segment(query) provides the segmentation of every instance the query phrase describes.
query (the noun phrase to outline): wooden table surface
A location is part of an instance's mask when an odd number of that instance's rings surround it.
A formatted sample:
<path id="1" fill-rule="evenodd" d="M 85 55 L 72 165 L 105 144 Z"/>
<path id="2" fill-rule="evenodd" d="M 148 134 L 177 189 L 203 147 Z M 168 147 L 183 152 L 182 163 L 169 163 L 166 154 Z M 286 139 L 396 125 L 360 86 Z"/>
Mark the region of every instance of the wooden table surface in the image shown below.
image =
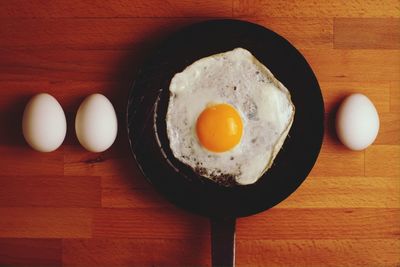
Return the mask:
<path id="1" fill-rule="evenodd" d="M 130 82 L 141 61 L 163 37 L 183 26 L 210 18 L 240 18 L 261 24 L 284 36 L 300 50 L 313 68 L 322 88 L 326 110 L 326 133 L 321 153 L 316 165 L 303 185 L 285 201 L 272 209 L 254 216 L 239 219 L 237 225 L 237 266 L 400 266 L 400 27 L 400 2 L 396 0 L 316 1 L 252 0 L 198 0 L 194 1 L 128 0 L 103 1 L 81 0 L 2 0 L 0 4 L 0 264 L 109 266 L 120 265 L 161 266 L 210 265 L 210 232 L 208 220 L 176 208 L 159 196 L 140 174 L 129 152 L 123 117 Z M 26 145 L 21 133 L 21 113 L 30 96 L 40 92 L 48 92 L 57 98 L 67 114 L 68 130 L 65 142 L 57 151 L 50 153 L 37 153 Z M 379 136 L 372 146 L 361 152 L 352 152 L 343 147 L 335 137 L 332 123 L 337 105 L 343 97 L 354 92 L 365 93 L 376 105 L 381 121 Z M 99 92 L 110 98 L 119 114 L 119 132 L 116 142 L 109 151 L 100 154 L 86 152 L 78 143 L 74 133 L 74 116 L 79 104 L 86 95 Z"/>

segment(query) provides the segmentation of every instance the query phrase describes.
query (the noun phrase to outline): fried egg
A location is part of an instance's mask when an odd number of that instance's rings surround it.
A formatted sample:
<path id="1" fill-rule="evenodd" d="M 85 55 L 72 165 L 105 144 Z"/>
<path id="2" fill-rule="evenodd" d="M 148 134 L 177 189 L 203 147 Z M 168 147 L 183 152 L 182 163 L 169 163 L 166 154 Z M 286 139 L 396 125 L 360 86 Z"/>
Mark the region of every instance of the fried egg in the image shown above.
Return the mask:
<path id="1" fill-rule="evenodd" d="M 293 122 L 295 109 L 290 97 L 290 93 L 283 84 L 278 81 L 269 70 L 248 51 L 242 48 L 237 48 L 231 51 L 203 58 L 195 62 L 173 77 L 169 87 L 170 95 L 166 119 L 167 133 L 171 150 L 177 159 L 192 168 L 195 172 L 204 177 L 224 185 L 238 184 L 243 185 L 251 184 L 257 181 L 271 166 L 275 157 L 281 148 Z"/>

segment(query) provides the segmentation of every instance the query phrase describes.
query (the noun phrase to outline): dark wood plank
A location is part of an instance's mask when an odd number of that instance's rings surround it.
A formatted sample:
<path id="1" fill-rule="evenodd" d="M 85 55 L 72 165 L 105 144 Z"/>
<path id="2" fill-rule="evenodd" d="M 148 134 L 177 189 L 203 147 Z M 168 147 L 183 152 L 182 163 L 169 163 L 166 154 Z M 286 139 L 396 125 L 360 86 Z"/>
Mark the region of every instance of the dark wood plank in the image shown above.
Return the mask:
<path id="1" fill-rule="evenodd" d="M 62 107 L 65 113 L 75 113 L 83 99 L 87 96 L 94 93 L 99 93 L 105 95 L 112 103 L 117 111 L 122 112 L 126 105 L 129 88 L 128 82 L 120 81 L 71 81 L 66 80 L 62 81 L 0 81 L 0 105 L 1 116 L 17 118 L 19 114 L 15 114 L 3 115 L 6 113 L 22 113 L 28 100 L 35 94 L 46 92 L 55 97 Z"/>
<path id="2" fill-rule="evenodd" d="M 0 238 L 0 264 L 3 266 L 8 265 L 41 266 L 45 266 L 49 265 L 54 266 L 61 266 L 62 262 L 62 243 L 60 239 L 27 239 L 23 238 L 15 239 L 4 238 Z"/>
<path id="3" fill-rule="evenodd" d="M 4 207 L 0 207 L 0 238 L 88 238 L 92 236 L 92 210 L 83 208 L 50 208 Z"/>
<path id="4" fill-rule="evenodd" d="M 77 144 L 71 145 L 64 145 L 63 148 L 65 152 L 64 174 L 74 176 L 78 175 L 87 176 L 121 176 L 126 177 L 126 175 L 139 176 L 141 175 L 135 162 L 129 151 L 129 145 L 127 139 L 122 137 L 117 139 L 111 148 L 101 153 L 94 153 L 86 151 L 83 147 Z"/>
<path id="5" fill-rule="evenodd" d="M 345 0 L 327 1 L 321 1 L 317 2 L 312 0 L 299 1 L 271 0 L 234 0 L 234 6 L 233 11 L 234 16 L 257 16 L 280 17 L 365 17 L 400 17 L 400 5 L 398 1 L 394 0 L 378 1 L 380 0 L 355 0 L 349 1 Z"/>
<path id="6" fill-rule="evenodd" d="M 122 209 L 110 208 L 96 209 L 94 214 L 93 225 L 93 238 L 135 238 L 176 239 L 201 238 L 209 236 L 209 224 L 208 219 L 196 215 L 190 214 L 175 207 L 168 208 L 155 208 Z"/>
<path id="7" fill-rule="evenodd" d="M 232 0 L 227 0 L 214 1 L 212 0 L 189 0 L 171 1 L 153 0 L 131 1 L 107 1 L 95 2 L 88 0 L 75 0 L 69 1 L 67 5 L 65 1 L 59 0 L 52 1 L 50 5 L 48 1 L 43 0 L 35 1 L 14 0 L 12 1 L 0 1 L 0 17 L 22 18 L 31 17 L 57 17 L 70 17 L 74 18 L 81 17 L 85 18 L 92 17 L 96 18 L 101 17 L 108 17 L 112 18 L 117 17 L 209 17 L 232 16 Z"/>
<path id="8" fill-rule="evenodd" d="M 134 45 L 146 43 L 164 38 L 169 34 L 185 26 L 195 22 L 205 20 L 200 18 L 99 18 L 65 19 L 61 18 L 57 19 L 0 19 L 1 26 L 0 33 L 1 39 L 0 48 L 5 49 L 77 49 L 99 50 L 112 49 L 132 49 Z"/>
<path id="9" fill-rule="evenodd" d="M 198 18 L 115 18 L 107 19 L 103 18 L 89 19 L 0 19 L 3 26 L 0 30 L 1 41 L 0 48 L 7 49 L 60 49 L 64 48 L 73 49 L 131 49 L 135 45 L 157 41 L 174 31 L 192 23 L 206 20 Z M 307 48 L 332 48 L 333 32 L 333 20 L 325 18 L 321 19 L 309 18 L 245 18 L 245 19 L 265 26 L 288 38 L 296 47 Z"/>
<path id="10" fill-rule="evenodd" d="M 400 19 L 378 18 L 336 18 L 334 21 L 334 48 L 339 49 L 400 49 Z"/>
<path id="11" fill-rule="evenodd" d="M 0 176 L 0 207 L 87 207 L 99 207 L 101 204 L 101 198 L 100 177 L 94 177 L 52 176 L 31 176 L 27 175 L 21 176 L 13 176 Z"/>
<path id="12" fill-rule="evenodd" d="M 205 235 L 197 239 L 169 239 L 167 240 L 159 239 L 82 239 L 78 240 L 74 239 L 67 239 L 63 241 L 63 263 L 67 266 L 80 265 L 125 266 L 210 266 L 210 245 L 209 237 Z"/>
<path id="13" fill-rule="evenodd" d="M 0 80 L 13 81 L 41 81 L 50 82 L 79 81 L 111 81 L 132 80 L 138 67 L 149 50 L 149 48 L 136 46 L 136 50 L 123 51 L 109 50 L 73 50 L 63 49 L 41 50 L 0 50 Z"/>
<path id="14" fill-rule="evenodd" d="M 25 144 L 21 133 L 18 144 L 13 145 L 0 145 L 0 156 L 1 154 L 0 166 L 1 176 L 22 176 L 27 175 L 31 176 L 54 175 L 63 175 L 64 171 L 64 159 L 63 148 L 61 147 L 55 151 L 47 153 L 42 153 L 35 151 L 26 144 Z"/>
<path id="15" fill-rule="evenodd" d="M 156 191 L 144 177 L 140 175 L 134 175 L 134 173 L 130 173 L 130 175 L 118 176 L 103 176 L 101 180 L 102 194 L 102 207 L 113 208 L 143 208 L 166 207 L 171 207 L 172 205 Z"/>

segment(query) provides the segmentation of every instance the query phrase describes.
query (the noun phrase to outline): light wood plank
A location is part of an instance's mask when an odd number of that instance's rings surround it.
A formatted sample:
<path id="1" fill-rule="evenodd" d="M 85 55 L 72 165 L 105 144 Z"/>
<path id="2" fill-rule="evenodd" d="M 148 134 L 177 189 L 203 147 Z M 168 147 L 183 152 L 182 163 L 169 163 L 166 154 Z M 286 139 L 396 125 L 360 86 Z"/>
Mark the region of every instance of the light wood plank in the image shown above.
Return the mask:
<path id="1" fill-rule="evenodd" d="M 319 267 L 324 266 L 329 267 L 346 266 L 350 267 L 359 266 L 397 266 L 400 262 L 399 256 L 400 248 L 400 241 L 392 239 L 355 240 L 349 239 L 344 240 L 258 240 L 254 241 L 240 240 L 237 241 L 236 256 L 238 266 L 268 266 L 272 267 L 279 266 L 285 267 L 290 266 Z"/>
<path id="2" fill-rule="evenodd" d="M 362 1 L 354 0 L 349 1 L 345 0 L 327 1 L 320 1 L 316 2 L 311 0 L 300 1 L 270 0 L 234 0 L 234 7 L 233 11 L 234 16 L 256 16 L 279 17 L 379 17 L 400 17 L 400 5 L 398 1 L 394 0 L 378 1 L 380 0 L 366 0 Z"/>
<path id="3" fill-rule="evenodd" d="M 21 176 L 10 175 L 8 176 L 0 176 L 0 207 L 51 207 L 99 207 L 101 204 L 101 198 L 100 177 L 84 177 L 62 176 L 31 176 L 27 175 Z"/>
<path id="4" fill-rule="evenodd" d="M 168 1 L 157 0 L 135 1 L 121 1 L 123 0 L 94 2 L 89 0 L 75 0 L 69 1 L 67 6 L 66 1 L 58 0 L 50 2 L 43 0 L 35 1 L 13 0 L 12 3 L 5 1 L 0 1 L 0 17 L 20 18 L 33 17 L 37 18 L 42 17 L 48 18 L 49 17 L 62 18 L 66 17 L 77 18 L 86 18 L 91 17 L 95 18 L 104 17 L 108 18 L 123 17 L 222 17 L 232 16 L 232 0 L 226 0 L 215 1 L 211 0 L 190 0 Z"/>
<path id="5" fill-rule="evenodd" d="M 391 84 L 390 90 L 391 108 L 391 112 L 395 112 L 399 113 L 400 111 L 400 81 L 392 81 Z"/>
<path id="6" fill-rule="evenodd" d="M 88 238 L 92 236 L 92 213 L 90 209 L 80 208 L 42 208 L 10 207 L 0 207 L 0 238 Z"/>
<path id="7" fill-rule="evenodd" d="M 352 151 L 348 149 L 339 143 L 328 142 L 324 142 L 320 153 L 316 163 L 314 167 L 311 171 L 310 175 L 322 177 L 327 176 L 364 176 L 364 152 Z M 326 136 L 323 140 L 327 140 Z M 338 142 L 337 140 L 333 140 L 334 142 Z"/>
<path id="8" fill-rule="evenodd" d="M 365 174 L 367 176 L 381 176 L 400 177 L 400 145 L 373 145 L 365 150 L 365 161 L 366 165 Z"/>
<path id="9" fill-rule="evenodd" d="M 352 177 L 348 176 L 334 177 L 319 177 L 309 176 L 295 192 L 284 201 L 278 204 L 277 208 L 400 208 L 400 203 L 399 199 L 400 193 L 400 183 L 397 177 Z"/>
<path id="10" fill-rule="evenodd" d="M 383 113 L 379 114 L 380 123 L 380 127 L 379 132 L 377 138 L 374 143 L 374 144 L 385 145 L 400 145 L 400 114 L 398 113 Z"/>
<path id="11" fill-rule="evenodd" d="M 324 208 L 318 209 L 314 208 L 310 209 L 283 209 L 275 208 L 268 211 L 250 217 L 242 218 L 237 221 L 237 236 L 244 239 L 254 240 L 259 239 L 335 239 L 395 239 L 399 237 L 399 224 L 400 209 L 387 209 L 379 208 L 375 209 L 365 208 L 334 209 Z"/>
<path id="12" fill-rule="evenodd" d="M 325 108 L 325 112 L 329 113 L 334 112 L 338 107 L 343 99 L 351 94 L 356 93 L 361 93 L 366 95 L 373 102 L 379 113 L 384 113 L 390 112 L 390 104 L 391 100 L 390 89 L 391 87 L 390 82 L 373 82 L 359 81 L 355 82 L 347 81 L 321 81 L 319 82 L 323 95 Z"/>
<path id="13" fill-rule="evenodd" d="M 385 82 L 392 81 L 396 81 L 400 80 L 400 50 L 368 50 L 364 49 L 354 50 L 330 49 L 301 49 L 302 52 L 306 59 L 311 65 L 319 81 L 342 81 L 373 82 L 381 81 Z"/>
<path id="14" fill-rule="evenodd" d="M 334 21 L 334 48 L 339 49 L 400 49 L 400 19 L 365 18 L 336 18 Z"/>
<path id="15" fill-rule="evenodd" d="M 6 265 L 26 265 L 47 266 L 49 265 L 54 266 L 62 264 L 62 243 L 60 239 L 28 239 L 22 238 L 14 239 L 0 238 L 0 262 L 3 266 Z"/>

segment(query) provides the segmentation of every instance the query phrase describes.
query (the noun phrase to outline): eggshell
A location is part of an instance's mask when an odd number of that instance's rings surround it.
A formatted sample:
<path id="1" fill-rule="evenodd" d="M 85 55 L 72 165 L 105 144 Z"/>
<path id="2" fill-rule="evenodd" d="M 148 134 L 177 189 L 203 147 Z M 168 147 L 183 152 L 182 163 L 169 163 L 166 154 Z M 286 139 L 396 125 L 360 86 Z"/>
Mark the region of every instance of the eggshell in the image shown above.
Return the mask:
<path id="1" fill-rule="evenodd" d="M 41 93 L 32 97 L 26 106 L 23 114 L 22 123 L 23 135 L 28 144 L 34 149 L 41 152 L 50 152 L 56 150 L 62 143 L 66 134 L 66 120 L 64 112 L 61 106 L 53 96 L 45 93 Z"/>
<path id="2" fill-rule="evenodd" d="M 117 134 L 117 117 L 113 106 L 109 100 L 104 95 L 98 94 L 92 94 L 84 99 L 77 112 L 75 122 L 75 127 L 77 138 L 82 146 L 89 151 L 94 152 L 101 152 L 107 150 L 112 145 L 116 138 Z"/>
<path id="3" fill-rule="evenodd" d="M 369 98 L 362 94 L 352 94 L 345 99 L 341 104 L 336 115 L 336 127 L 337 135 L 341 142 L 350 149 L 355 150 L 363 150 L 373 143 L 377 136 L 379 129 L 379 125 L 380 125 L 378 113 L 374 105 Z"/>

